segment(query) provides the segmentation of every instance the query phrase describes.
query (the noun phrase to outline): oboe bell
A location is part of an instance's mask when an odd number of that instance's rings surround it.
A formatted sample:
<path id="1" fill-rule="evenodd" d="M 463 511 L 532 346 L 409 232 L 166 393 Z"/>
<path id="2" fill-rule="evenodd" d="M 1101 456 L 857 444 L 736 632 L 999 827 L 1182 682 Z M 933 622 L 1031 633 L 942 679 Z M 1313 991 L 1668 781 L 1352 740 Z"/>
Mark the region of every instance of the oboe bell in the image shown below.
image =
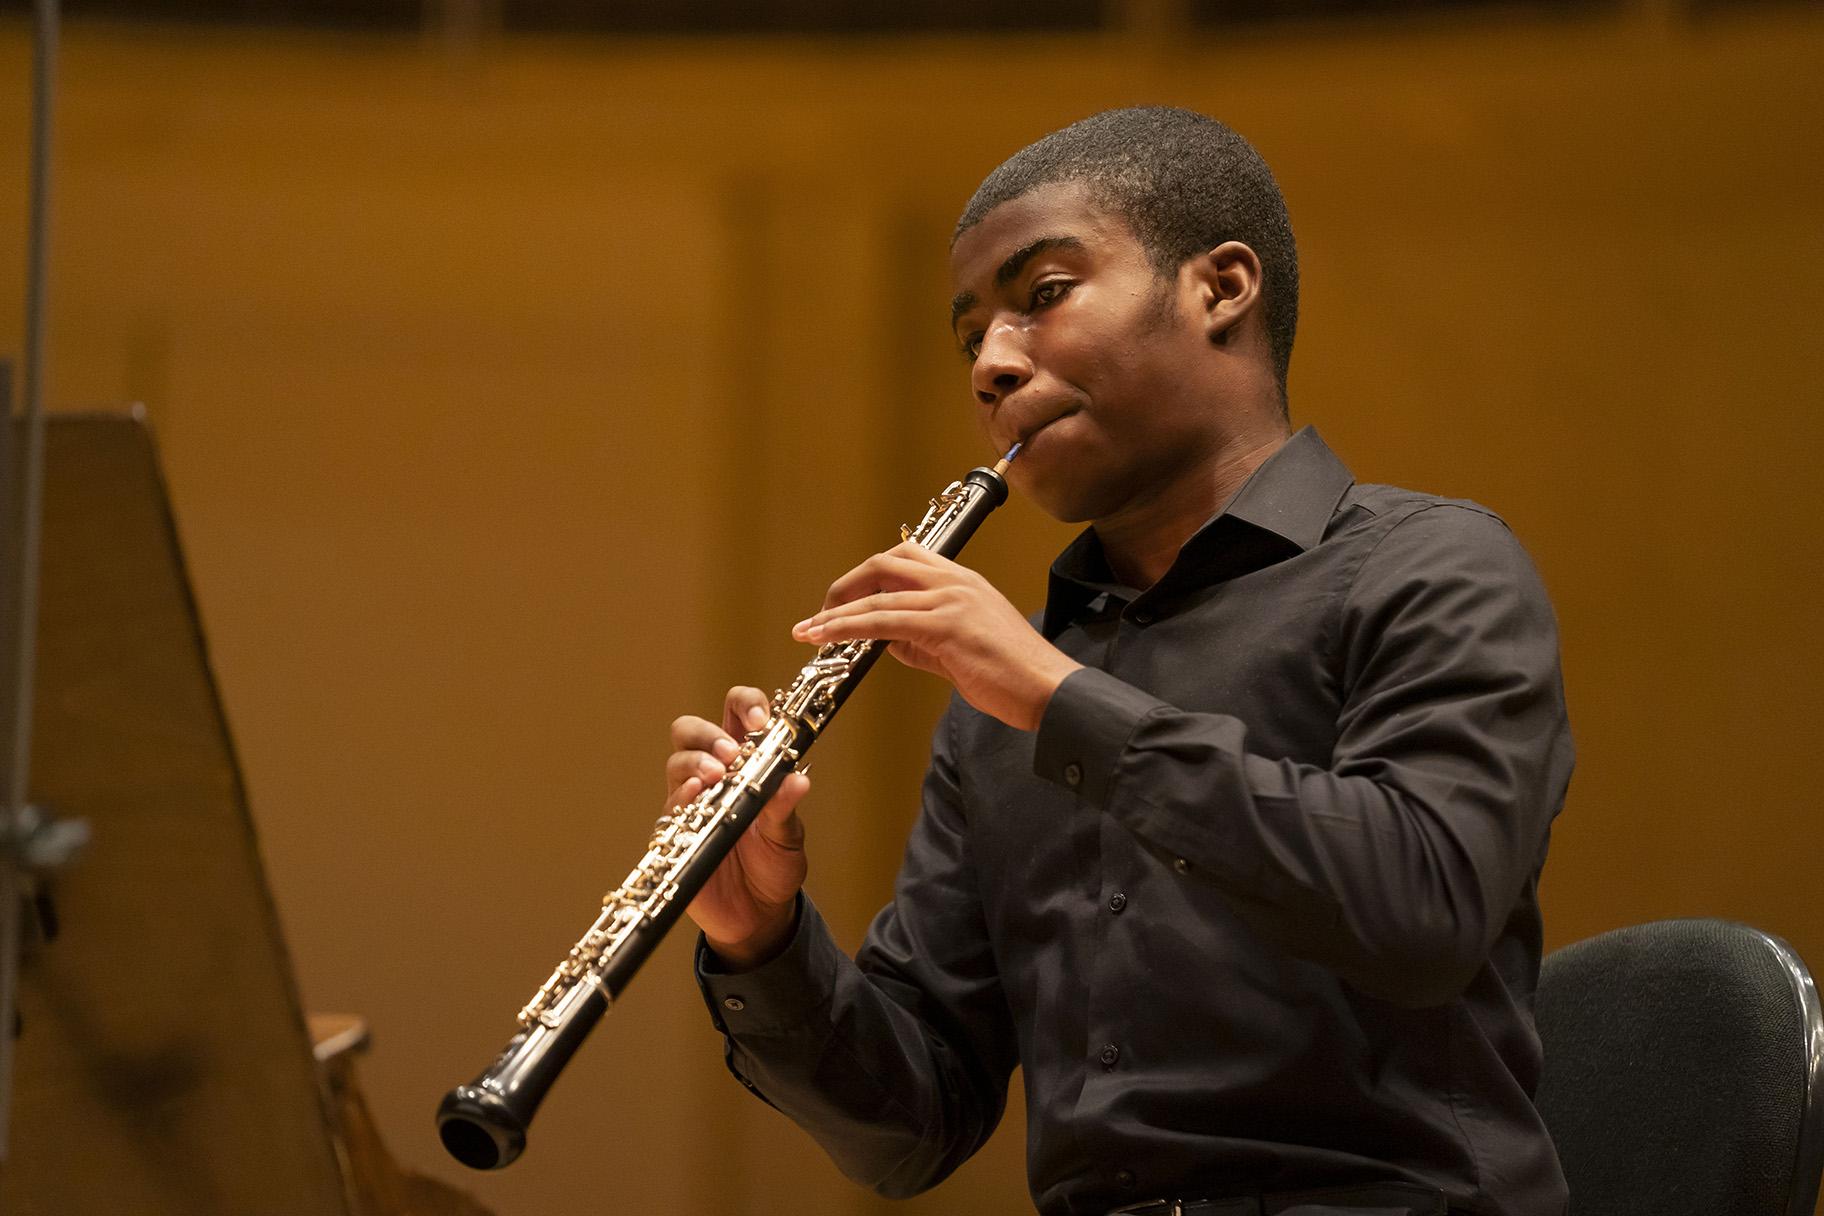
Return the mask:
<path id="1" fill-rule="evenodd" d="M 519 1014 L 520 1028 L 491 1066 L 472 1082 L 449 1091 L 437 1109 L 440 1140 L 455 1159 L 475 1169 L 497 1169 L 512 1163 L 524 1150 L 529 1122 L 566 1063 L 789 774 L 803 769 L 803 757 L 885 648 L 875 640 L 857 640 L 822 645 L 789 687 L 775 694 L 767 724 L 747 735 L 723 779 L 688 804 L 673 808 L 659 818 L 645 854 L 620 886 L 605 896 L 599 917 Z M 902 530 L 903 537 L 945 557 L 955 557 L 1008 492 L 1004 474 L 1022 445 L 1016 444 L 992 467 L 976 467 L 932 499 L 920 523 Z"/>

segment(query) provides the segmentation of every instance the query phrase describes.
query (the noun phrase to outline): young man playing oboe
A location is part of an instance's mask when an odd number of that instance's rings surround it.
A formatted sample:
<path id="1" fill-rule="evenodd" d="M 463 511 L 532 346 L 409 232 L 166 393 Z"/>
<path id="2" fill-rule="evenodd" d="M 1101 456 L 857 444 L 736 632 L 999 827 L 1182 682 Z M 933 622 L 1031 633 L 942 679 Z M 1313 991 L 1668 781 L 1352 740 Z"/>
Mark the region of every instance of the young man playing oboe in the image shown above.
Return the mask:
<path id="1" fill-rule="evenodd" d="M 954 326 L 983 429 L 997 453 L 1022 442 L 1009 481 L 1057 519 L 1090 524 L 1054 563 L 1043 616 L 1032 624 L 978 574 L 908 544 L 873 557 L 839 579 L 799 640 L 888 639 L 894 656 L 953 684 L 894 897 L 851 961 L 804 896 L 803 777 L 794 775 L 689 910 L 704 934 L 698 971 L 737 1077 L 815 1136 L 849 1177 L 893 1196 L 930 1188 L 984 1143 L 1001 1115 L 1011 1069 L 1025 1069 L 1031 1193 L 1041 1213 L 1562 1213 L 1566 1187 L 1531 1097 L 1541 1059 L 1530 1011 L 1542 946 L 1536 880 L 1572 766 L 1553 615 L 1533 566 L 1500 519 L 1476 504 L 1356 482 L 1311 428 L 1290 433 L 1285 392 L 1299 293 L 1296 251 L 1278 186 L 1252 147 L 1220 123 L 1179 110 L 1143 109 L 1098 114 L 1024 149 L 987 178 L 962 215 L 953 244 Z M 680 718 L 667 771 L 675 803 L 714 783 L 764 697 L 742 687 L 730 692 L 722 723 Z"/>

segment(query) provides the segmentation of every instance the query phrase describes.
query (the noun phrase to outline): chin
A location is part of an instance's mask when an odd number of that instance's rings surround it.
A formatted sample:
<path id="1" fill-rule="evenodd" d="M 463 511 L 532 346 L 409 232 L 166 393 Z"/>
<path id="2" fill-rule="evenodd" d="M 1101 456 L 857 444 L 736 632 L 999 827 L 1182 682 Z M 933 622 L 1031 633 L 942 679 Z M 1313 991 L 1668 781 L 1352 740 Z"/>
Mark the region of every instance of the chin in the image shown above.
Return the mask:
<path id="1" fill-rule="evenodd" d="M 1096 492 L 1098 487 L 1085 483 L 1070 484 L 1066 477 L 1038 478 L 1015 486 L 1016 491 L 1026 497 L 1053 519 L 1066 524 L 1089 523 L 1108 514 L 1109 510 L 1103 500 L 1106 496 Z"/>

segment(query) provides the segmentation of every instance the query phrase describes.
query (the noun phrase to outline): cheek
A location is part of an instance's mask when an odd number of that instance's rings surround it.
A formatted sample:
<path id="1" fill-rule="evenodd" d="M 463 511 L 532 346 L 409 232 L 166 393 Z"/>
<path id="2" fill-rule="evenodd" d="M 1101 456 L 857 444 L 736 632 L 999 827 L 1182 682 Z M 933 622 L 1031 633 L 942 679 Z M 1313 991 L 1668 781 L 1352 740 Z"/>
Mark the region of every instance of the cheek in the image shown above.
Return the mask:
<path id="1" fill-rule="evenodd" d="M 999 447 L 991 425 L 991 415 L 985 407 L 978 407 L 975 413 L 975 427 L 980 437 L 984 449 L 992 450 Z M 998 451 L 993 451 L 993 455 L 998 458 L 1002 453 Z"/>
<path id="2" fill-rule="evenodd" d="M 1111 389 L 1148 388 L 1169 377 L 1179 361 L 1168 353 L 1176 336 L 1169 328 L 1162 331 L 1158 318 L 1149 311 L 1150 301 L 1138 298 L 1122 301 L 1122 307 L 1113 311 L 1085 307 L 1071 318 L 1072 324 L 1046 333 L 1042 339 L 1045 364 L 1067 378 L 1092 381 Z"/>

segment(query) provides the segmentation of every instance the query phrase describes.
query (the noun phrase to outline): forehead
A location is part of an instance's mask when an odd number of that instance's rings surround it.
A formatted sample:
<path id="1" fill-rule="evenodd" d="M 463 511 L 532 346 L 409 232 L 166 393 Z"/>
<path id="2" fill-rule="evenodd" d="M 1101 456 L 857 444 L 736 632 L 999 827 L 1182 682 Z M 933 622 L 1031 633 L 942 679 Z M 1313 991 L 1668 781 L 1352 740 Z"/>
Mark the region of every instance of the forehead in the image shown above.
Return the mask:
<path id="1" fill-rule="evenodd" d="M 1035 242 L 1052 238 L 1070 238 L 1095 253 L 1139 251 L 1139 242 L 1124 219 L 1097 201 L 1088 185 L 1078 180 L 1042 185 L 997 205 L 953 243 L 949 262 L 953 284 L 958 290 L 981 291 L 992 286 L 996 271 L 1007 257 Z"/>

